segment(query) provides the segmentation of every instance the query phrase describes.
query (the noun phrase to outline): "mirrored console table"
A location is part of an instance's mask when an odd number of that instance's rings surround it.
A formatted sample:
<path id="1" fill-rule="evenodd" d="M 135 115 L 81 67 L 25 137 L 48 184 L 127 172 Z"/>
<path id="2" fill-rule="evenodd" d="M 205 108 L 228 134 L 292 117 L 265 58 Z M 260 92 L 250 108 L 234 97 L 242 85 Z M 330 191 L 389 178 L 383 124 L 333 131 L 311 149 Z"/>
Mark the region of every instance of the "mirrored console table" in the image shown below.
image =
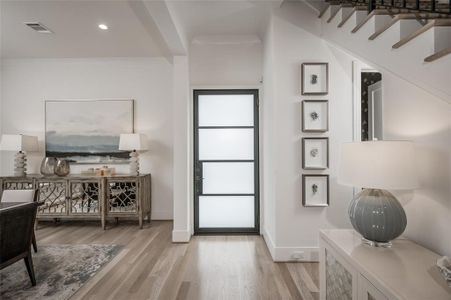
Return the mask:
<path id="1" fill-rule="evenodd" d="M 122 218 L 127 219 L 136 218 L 141 229 L 145 219 L 150 223 L 151 205 L 151 174 L 141 174 L 137 176 L 124 175 L 102 176 L 69 175 L 65 177 L 33 175 L 22 177 L 8 176 L 0 177 L 0 194 L 3 190 L 26 189 L 39 189 L 38 201 L 45 203 L 38 208 L 37 220 L 50 219 L 56 220 L 60 219 L 101 220 L 102 229 L 106 229 L 106 219 L 113 219 L 117 221 Z"/>

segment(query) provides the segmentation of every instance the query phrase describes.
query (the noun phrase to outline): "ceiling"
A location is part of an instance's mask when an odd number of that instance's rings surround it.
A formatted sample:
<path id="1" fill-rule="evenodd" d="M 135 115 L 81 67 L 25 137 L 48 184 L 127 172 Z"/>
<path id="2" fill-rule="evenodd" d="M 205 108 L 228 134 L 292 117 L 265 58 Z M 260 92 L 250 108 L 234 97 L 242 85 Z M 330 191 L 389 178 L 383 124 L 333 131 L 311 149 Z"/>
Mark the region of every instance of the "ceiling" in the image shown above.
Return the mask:
<path id="1" fill-rule="evenodd" d="M 42 1 L 1 1 L 1 50 L 3 58 L 30 57 L 52 58 L 57 57 L 82 57 L 161 56 L 161 46 L 154 37 L 150 36 L 140 20 L 136 16 L 130 5 L 125 1 Z M 54 32 L 53 34 L 38 33 L 24 25 L 24 22 L 40 22 Z M 109 30 L 103 31 L 98 28 L 98 23 L 104 23 L 109 26 Z"/>
<path id="2" fill-rule="evenodd" d="M 165 31 L 157 27 L 150 13 L 144 14 L 145 6 L 141 0 L 104 0 L 100 1 L 84 0 L 56 0 L 50 1 L 33 0 L 29 1 L 0 1 L 1 15 L 1 58 L 12 58 L 111 57 L 141 57 L 164 56 L 168 48 L 160 33 Z M 234 0 L 207 0 L 195 1 L 171 0 L 165 2 L 173 22 L 189 41 L 198 36 L 218 36 L 222 35 L 247 36 L 261 36 L 266 28 L 266 24 L 271 9 L 280 5 L 280 0 L 258 1 Z M 39 22 L 52 30 L 52 34 L 37 33 L 23 24 L 25 22 Z M 97 28 L 100 23 L 108 24 L 109 29 L 104 31 Z M 160 20 L 159 25 L 166 23 Z"/>
<path id="3" fill-rule="evenodd" d="M 204 1 L 173 1 L 169 2 L 169 6 L 180 23 L 186 34 L 190 40 L 197 36 L 224 35 L 256 35 L 263 36 L 271 9 L 280 6 L 280 1 L 269 0 L 265 1 L 222 1 L 206 0 Z"/>

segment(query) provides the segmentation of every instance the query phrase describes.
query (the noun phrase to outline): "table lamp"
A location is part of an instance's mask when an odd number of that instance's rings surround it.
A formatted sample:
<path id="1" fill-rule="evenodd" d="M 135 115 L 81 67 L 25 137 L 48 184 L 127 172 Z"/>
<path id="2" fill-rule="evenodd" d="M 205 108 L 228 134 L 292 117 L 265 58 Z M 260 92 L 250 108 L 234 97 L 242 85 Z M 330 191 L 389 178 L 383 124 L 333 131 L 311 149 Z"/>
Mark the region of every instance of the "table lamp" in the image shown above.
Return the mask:
<path id="1" fill-rule="evenodd" d="M 139 156 L 138 151 L 142 151 L 147 150 L 145 143 L 145 139 L 144 135 L 140 134 L 133 133 L 133 134 L 120 134 L 119 150 L 131 151 L 130 154 L 130 174 L 135 176 L 139 174 Z"/>
<path id="2" fill-rule="evenodd" d="M 342 147 L 341 160 L 339 166 L 338 183 L 355 187 L 363 188 L 351 202 L 348 210 L 351 223 L 355 230 L 363 236 L 363 241 L 370 245 L 378 247 L 391 247 L 391 241 L 401 235 L 405 230 L 407 223 L 406 215 L 399 201 L 388 190 L 401 190 L 412 189 L 418 187 L 415 165 L 413 143 L 408 141 L 370 141 L 364 142 L 345 143 Z"/>
<path id="3" fill-rule="evenodd" d="M 1 139 L 0 146 L 0 150 L 5 151 L 16 151 L 15 157 L 14 172 L 14 176 L 26 176 L 27 164 L 26 152 L 31 152 L 38 151 L 38 138 L 35 136 L 30 136 L 18 134 L 4 134 Z"/>

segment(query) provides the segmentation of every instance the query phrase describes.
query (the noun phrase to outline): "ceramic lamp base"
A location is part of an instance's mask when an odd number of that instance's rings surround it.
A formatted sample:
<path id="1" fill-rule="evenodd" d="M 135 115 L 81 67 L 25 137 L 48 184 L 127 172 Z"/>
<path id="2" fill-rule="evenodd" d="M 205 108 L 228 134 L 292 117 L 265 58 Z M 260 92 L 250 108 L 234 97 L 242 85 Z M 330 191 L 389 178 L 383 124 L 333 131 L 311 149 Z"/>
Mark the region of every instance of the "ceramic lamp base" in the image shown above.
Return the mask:
<path id="1" fill-rule="evenodd" d="M 390 247 L 390 241 L 401 235 L 405 230 L 407 223 L 407 219 L 404 210 L 398 200 L 388 191 L 379 189 L 363 189 L 351 202 L 349 208 L 349 216 L 354 229 L 362 235 L 366 244 L 377 247 Z"/>
<path id="2" fill-rule="evenodd" d="M 139 156 L 138 152 L 134 151 L 133 151 L 131 152 L 130 153 L 130 174 L 134 176 L 140 175 L 139 174 Z"/>
<path id="3" fill-rule="evenodd" d="M 14 176 L 26 176 L 26 171 L 27 169 L 26 164 L 27 160 L 26 155 L 24 152 L 21 151 L 15 154 L 14 172 Z"/>

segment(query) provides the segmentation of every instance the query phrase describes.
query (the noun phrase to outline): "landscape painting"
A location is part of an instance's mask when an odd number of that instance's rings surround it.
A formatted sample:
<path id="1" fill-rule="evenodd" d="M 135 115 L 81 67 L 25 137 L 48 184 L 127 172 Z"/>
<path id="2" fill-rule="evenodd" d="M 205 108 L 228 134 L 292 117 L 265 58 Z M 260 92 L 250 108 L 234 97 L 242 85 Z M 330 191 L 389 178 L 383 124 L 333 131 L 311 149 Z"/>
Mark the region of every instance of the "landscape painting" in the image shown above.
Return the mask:
<path id="1" fill-rule="evenodd" d="M 127 163 L 129 158 L 129 152 L 119 150 L 119 138 L 121 133 L 133 133 L 133 100 L 95 100 L 91 101 L 46 101 L 45 105 L 46 121 L 46 157 L 55 157 L 67 159 L 72 163 L 91 163 L 98 164 Z"/>

